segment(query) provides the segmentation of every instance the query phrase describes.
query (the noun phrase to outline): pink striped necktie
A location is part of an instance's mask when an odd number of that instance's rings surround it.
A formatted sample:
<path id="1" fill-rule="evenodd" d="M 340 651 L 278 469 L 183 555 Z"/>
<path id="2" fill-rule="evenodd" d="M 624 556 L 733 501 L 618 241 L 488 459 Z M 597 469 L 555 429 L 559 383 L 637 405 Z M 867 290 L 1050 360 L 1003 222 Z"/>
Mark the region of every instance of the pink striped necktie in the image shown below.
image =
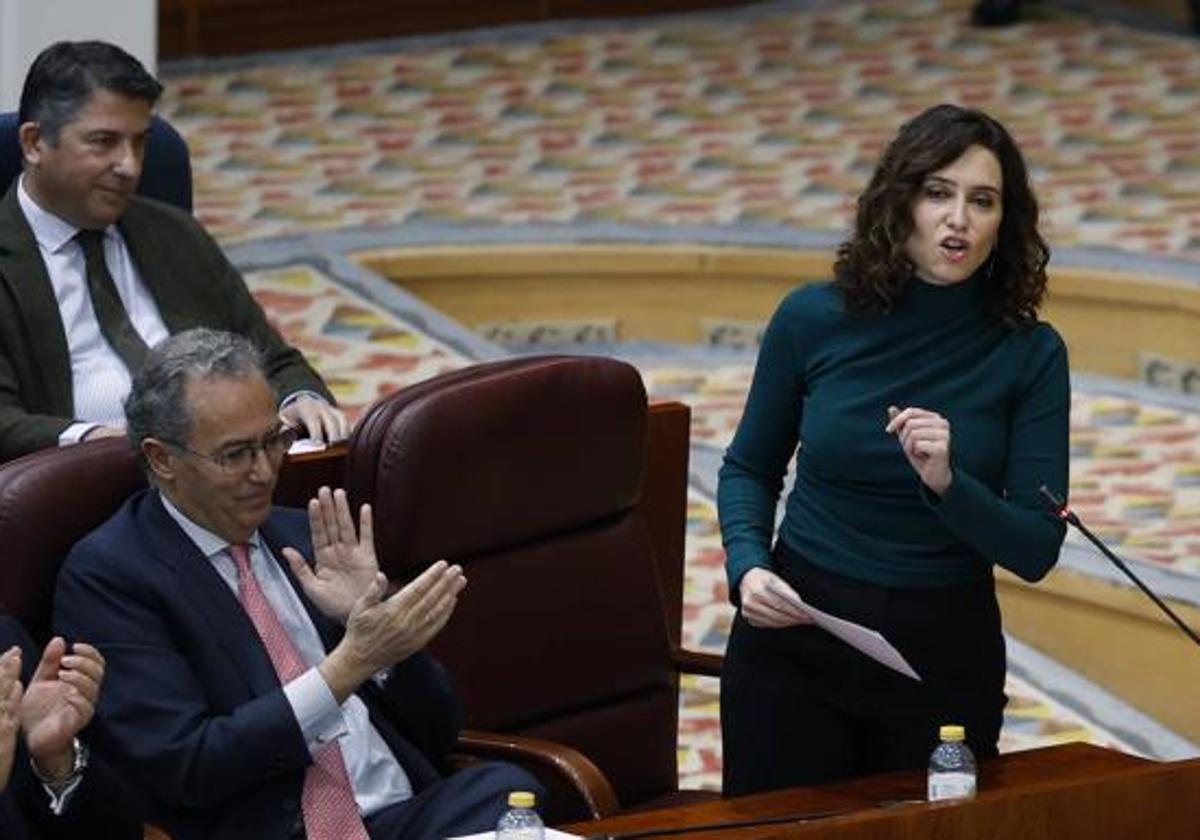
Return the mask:
<path id="1" fill-rule="evenodd" d="M 335 740 L 318 748 L 305 775 L 302 796 L 302 811 L 307 840 L 370 840 L 361 818 L 340 748 Z M 238 598 L 258 632 L 282 684 L 286 684 L 307 670 L 296 648 L 261 589 L 251 569 L 248 546 L 244 544 L 229 545 L 228 551 L 237 566 Z"/>

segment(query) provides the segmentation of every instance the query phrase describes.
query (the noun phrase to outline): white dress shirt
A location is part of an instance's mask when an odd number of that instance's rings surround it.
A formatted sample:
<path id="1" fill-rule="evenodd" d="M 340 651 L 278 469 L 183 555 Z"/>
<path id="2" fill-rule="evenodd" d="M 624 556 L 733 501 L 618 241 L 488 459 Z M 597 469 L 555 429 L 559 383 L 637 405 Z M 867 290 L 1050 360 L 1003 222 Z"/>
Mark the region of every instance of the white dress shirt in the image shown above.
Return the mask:
<path id="1" fill-rule="evenodd" d="M 74 239 L 79 229 L 38 205 L 24 188 L 23 174 L 18 183 L 18 201 L 35 237 L 55 295 L 67 342 L 71 369 L 75 421 L 59 435 L 59 446 L 78 443 L 86 433 L 101 425 L 125 427 L 124 402 L 131 389 L 131 374 L 103 335 L 91 301 L 82 246 Z M 106 264 L 131 323 L 149 349 L 170 335 L 156 303 L 141 277 L 118 227 L 110 224 L 105 230 L 103 242 Z M 308 390 L 302 390 L 286 395 L 280 404 L 281 411 L 302 396 L 328 402 L 323 395 Z"/>
<path id="2" fill-rule="evenodd" d="M 285 685 L 283 690 L 311 752 L 333 739 L 338 739 L 360 813 L 366 816 L 412 797 L 412 784 L 384 740 L 370 722 L 366 705 L 353 693 L 340 707 L 317 667 L 326 655 L 318 633 L 289 579 L 256 531 L 249 541 L 251 569 L 268 602 L 291 639 L 308 670 Z M 213 566 L 236 596 L 238 591 L 236 565 L 228 551 L 228 542 L 190 520 L 164 496 L 160 494 L 164 507 Z"/>
<path id="3" fill-rule="evenodd" d="M 131 388 L 131 374 L 103 335 L 91 302 L 82 247 L 74 238 L 80 229 L 38 205 L 26 191 L 22 175 L 18 187 L 19 204 L 34 234 L 56 298 L 69 350 L 75 417 L 79 420 L 60 434 L 59 445 L 74 443 L 97 425 L 125 426 L 123 403 Z M 156 304 L 142 280 L 118 228 L 111 224 L 104 232 L 104 252 L 108 268 L 131 323 L 149 348 L 170 335 Z"/>

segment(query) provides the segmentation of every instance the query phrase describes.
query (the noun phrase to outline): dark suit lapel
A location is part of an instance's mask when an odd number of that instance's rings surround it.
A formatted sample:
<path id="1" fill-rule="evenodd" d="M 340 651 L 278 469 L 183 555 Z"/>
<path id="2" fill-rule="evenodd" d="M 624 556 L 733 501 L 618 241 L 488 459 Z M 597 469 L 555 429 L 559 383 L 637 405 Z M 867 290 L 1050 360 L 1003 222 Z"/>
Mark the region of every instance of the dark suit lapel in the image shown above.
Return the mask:
<path id="1" fill-rule="evenodd" d="M 280 684 L 274 668 L 255 628 L 234 594 L 209 561 L 165 510 L 156 491 L 149 491 L 143 507 L 144 531 L 148 548 L 154 557 L 169 566 L 177 577 L 181 591 L 199 614 L 209 623 L 214 640 L 237 665 L 239 672 L 245 675 L 254 696 L 260 696 L 279 688 Z"/>
<path id="2" fill-rule="evenodd" d="M 48 393 L 47 413 L 71 416 L 74 410 L 71 386 L 72 379 L 67 341 L 56 299 L 34 235 L 20 207 L 17 192 L 18 179 L 14 181 L 0 203 L 0 278 L 17 310 L 13 319 L 22 331 L 29 350 L 29 359 L 36 359 L 42 382 Z"/>

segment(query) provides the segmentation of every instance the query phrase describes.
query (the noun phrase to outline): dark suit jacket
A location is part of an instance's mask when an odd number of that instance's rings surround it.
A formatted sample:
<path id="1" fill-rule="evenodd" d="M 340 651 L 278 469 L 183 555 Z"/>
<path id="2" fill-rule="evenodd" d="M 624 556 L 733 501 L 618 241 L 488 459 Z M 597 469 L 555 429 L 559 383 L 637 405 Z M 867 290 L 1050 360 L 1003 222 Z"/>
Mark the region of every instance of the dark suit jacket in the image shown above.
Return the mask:
<path id="1" fill-rule="evenodd" d="M 171 334 L 201 325 L 245 335 L 264 352 L 268 379 L 281 398 L 300 390 L 311 390 L 333 402 L 332 396 L 299 351 L 284 343 L 218 246 L 187 213 L 163 203 L 136 196 L 118 223 L 133 259 Z M 19 207 L 16 180 L 0 202 L 0 462 L 34 450 L 57 445 L 59 434 L 75 420 L 68 344 L 53 289 L 31 228 Z"/>
<path id="2" fill-rule="evenodd" d="M 310 754 L 263 645 L 233 592 L 165 510 L 155 490 L 137 492 L 112 518 L 74 547 L 60 572 L 55 599 L 55 625 L 68 639 L 84 638 L 102 649 L 109 665 L 99 709 L 96 741 L 143 786 L 153 799 L 151 821 L 164 826 L 175 838 L 285 838 L 301 824 L 300 795 Z M 419 791 L 439 778 L 434 767 L 454 742 L 460 713 L 442 669 L 426 654 L 417 654 L 391 670 L 382 688 L 370 680 L 359 692 L 376 726 Z M 260 531 L 275 557 L 288 544 L 312 557 L 306 514 L 277 508 Z M 342 629 L 314 609 L 292 579 L 328 650 L 335 644 Z"/>
<path id="3" fill-rule="evenodd" d="M 27 753 L 19 746 L 9 784 L 0 795 L 0 838 L 7 840 L 26 840 L 82 838 L 104 838 L 108 840 L 134 840 L 142 836 L 142 826 L 133 802 L 116 777 L 100 757 L 93 756 L 79 785 L 72 794 L 62 815 L 57 817 L 52 814 L 45 788 L 32 774 Z M 22 680 L 27 685 L 41 653 L 18 623 L 9 616 L 0 615 L 0 652 L 18 644 L 22 650 Z"/>

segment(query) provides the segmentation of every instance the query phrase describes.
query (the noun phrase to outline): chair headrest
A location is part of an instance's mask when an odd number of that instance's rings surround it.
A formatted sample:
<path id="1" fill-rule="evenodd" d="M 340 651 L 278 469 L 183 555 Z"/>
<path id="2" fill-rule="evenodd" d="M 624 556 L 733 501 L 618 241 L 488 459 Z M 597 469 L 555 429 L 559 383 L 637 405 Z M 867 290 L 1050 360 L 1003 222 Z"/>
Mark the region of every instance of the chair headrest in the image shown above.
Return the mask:
<path id="1" fill-rule="evenodd" d="M 354 505 L 373 502 L 376 545 L 386 572 L 405 578 L 438 557 L 461 557 L 560 532 L 630 509 L 640 500 L 645 450 L 646 394 L 638 371 L 626 363 L 604 358 L 549 356 L 482 364 L 441 376 L 393 394 L 369 409 L 349 441 L 346 484 Z"/>

